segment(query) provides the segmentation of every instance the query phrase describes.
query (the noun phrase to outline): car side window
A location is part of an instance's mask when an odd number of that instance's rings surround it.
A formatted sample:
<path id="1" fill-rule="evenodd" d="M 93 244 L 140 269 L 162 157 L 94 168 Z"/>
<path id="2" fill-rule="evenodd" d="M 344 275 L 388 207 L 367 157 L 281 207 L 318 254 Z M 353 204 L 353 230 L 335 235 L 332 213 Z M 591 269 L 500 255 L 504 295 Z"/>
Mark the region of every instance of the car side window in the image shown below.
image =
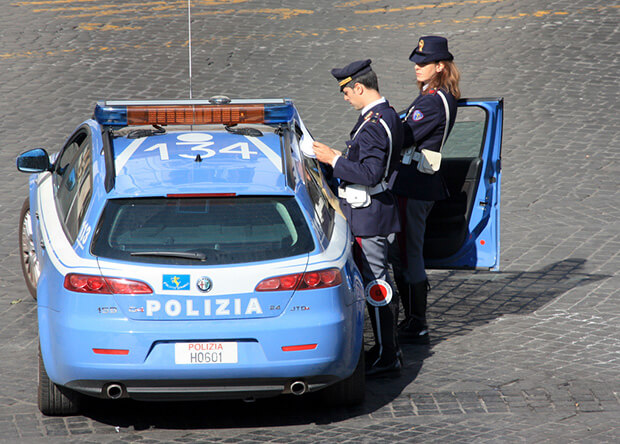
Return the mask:
<path id="1" fill-rule="evenodd" d="M 476 107 L 461 107 L 458 111 L 457 119 L 449 136 L 442 149 L 442 157 L 447 158 L 470 158 L 481 157 L 485 139 L 487 115 L 483 108 Z"/>
<path id="2" fill-rule="evenodd" d="M 88 132 L 84 129 L 77 133 L 69 142 L 60 154 L 55 164 L 53 175 L 56 202 L 59 214 L 69 240 L 73 243 L 76 238 L 89 204 L 92 193 L 92 154 L 91 139 Z"/>

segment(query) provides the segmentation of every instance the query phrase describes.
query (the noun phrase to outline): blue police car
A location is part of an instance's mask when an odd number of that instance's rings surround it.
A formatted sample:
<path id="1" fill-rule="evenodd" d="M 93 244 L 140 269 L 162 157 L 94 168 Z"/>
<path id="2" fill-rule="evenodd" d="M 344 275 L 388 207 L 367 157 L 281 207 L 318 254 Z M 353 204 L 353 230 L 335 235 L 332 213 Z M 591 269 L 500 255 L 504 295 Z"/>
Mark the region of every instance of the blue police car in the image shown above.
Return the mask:
<path id="1" fill-rule="evenodd" d="M 144 400 L 241 398 L 248 399 L 321 390 L 327 400 L 341 404 L 358 404 L 364 397 L 363 327 L 364 297 L 360 276 L 351 256 L 350 233 L 316 161 L 302 154 L 308 134 L 291 100 L 238 100 L 216 97 L 209 101 L 105 102 L 96 105 L 94 117 L 76 128 L 58 154 L 51 157 L 42 148 L 29 151 L 17 157 L 18 170 L 31 173 L 29 193 L 21 212 L 19 231 L 21 264 L 28 289 L 38 302 L 39 346 L 39 407 L 47 416 L 76 413 L 84 396 L 112 399 L 131 398 Z M 424 250 L 426 267 L 498 270 L 503 99 L 460 99 L 456 123 L 442 150 L 442 169 L 451 197 L 435 203 L 427 222 Z"/>
<path id="2" fill-rule="evenodd" d="M 46 415 L 63 415 L 76 413 L 84 396 L 111 399 L 128 398 L 147 400 L 257 398 L 322 390 L 326 398 L 341 404 L 357 404 L 364 399 L 363 325 L 364 297 L 360 276 L 351 256 L 351 236 L 336 200 L 324 180 L 316 160 L 303 156 L 300 146 L 308 134 L 291 100 L 234 100 L 218 97 L 208 101 L 165 101 L 101 102 L 96 105 L 93 118 L 80 125 L 55 157 L 38 148 L 17 157 L 18 170 L 30 173 L 29 192 L 20 217 L 20 250 L 27 287 L 37 300 L 40 348 L 38 407 Z"/>

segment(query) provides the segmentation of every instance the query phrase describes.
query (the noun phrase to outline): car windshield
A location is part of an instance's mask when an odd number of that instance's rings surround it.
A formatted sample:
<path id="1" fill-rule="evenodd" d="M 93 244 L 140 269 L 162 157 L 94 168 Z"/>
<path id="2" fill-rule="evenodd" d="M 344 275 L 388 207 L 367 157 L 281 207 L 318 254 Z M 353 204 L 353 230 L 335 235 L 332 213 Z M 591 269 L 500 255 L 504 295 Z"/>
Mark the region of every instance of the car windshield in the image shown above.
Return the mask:
<path id="1" fill-rule="evenodd" d="M 95 256 L 137 262 L 185 265 L 206 265 L 243 263 L 277 259 L 309 253 L 314 246 L 310 231 L 299 207 L 293 197 L 272 196 L 268 197 L 209 197 L 117 199 L 108 201 L 101 217 L 91 251 Z"/>

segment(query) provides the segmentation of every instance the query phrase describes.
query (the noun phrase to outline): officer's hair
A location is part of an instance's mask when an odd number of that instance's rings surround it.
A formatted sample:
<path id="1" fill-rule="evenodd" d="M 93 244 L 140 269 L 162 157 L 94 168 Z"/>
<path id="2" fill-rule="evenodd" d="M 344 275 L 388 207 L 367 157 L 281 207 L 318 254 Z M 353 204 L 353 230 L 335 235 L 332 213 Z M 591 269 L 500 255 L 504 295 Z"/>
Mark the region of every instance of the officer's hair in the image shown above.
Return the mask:
<path id="1" fill-rule="evenodd" d="M 374 71 L 370 71 L 359 76 L 355 78 L 344 86 L 343 88 L 348 87 L 353 88 L 356 83 L 359 83 L 363 85 L 367 88 L 372 89 L 379 92 L 378 81 L 377 77 Z"/>
<path id="2" fill-rule="evenodd" d="M 435 74 L 428 83 L 430 88 L 423 90 L 424 84 L 418 81 L 418 86 L 422 94 L 427 94 L 432 89 L 434 90 L 443 89 L 453 95 L 455 99 L 459 99 L 461 95 L 459 86 L 460 74 L 458 69 L 453 61 L 443 60 L 445 61 L 441 61 L 444 65 L 444 69 L 440 72 Z M 433 63 L 439 63 L 438 61 Z"/>

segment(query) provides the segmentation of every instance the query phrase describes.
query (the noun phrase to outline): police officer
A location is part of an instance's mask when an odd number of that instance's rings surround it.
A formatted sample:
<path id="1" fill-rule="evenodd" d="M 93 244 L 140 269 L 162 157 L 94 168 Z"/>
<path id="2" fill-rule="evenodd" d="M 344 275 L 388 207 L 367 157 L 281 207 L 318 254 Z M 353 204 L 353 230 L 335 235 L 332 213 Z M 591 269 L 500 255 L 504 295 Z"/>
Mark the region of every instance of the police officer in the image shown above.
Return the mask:
<path id="1" fill-rule="evenodd" d="M 398 240 L 401 250 L 407 253 L 401 256 L 401 263 L 397 260 L 393 262 L 395 278 L 405 313 L 405 319 L 399 326 L 399 339 L 402 343 L 425 344 L 430 343 L 426 318 L 427 295 L 430 288 L 424 267 L 423 248 L 426 221 L 435 201 L 448 198 L 448 191 L 440 170 L 432 174 L 420 172 L 417 167 L 423 150 L 439 152 L 454 123 L 457 109 L 457 101 L 460 96 L 459 83 L 460 76 L 448 47 L 447 39 L 439 36 L 426 36 L 420 38 L 409 59 L 414 63 L 419 94 L 409 107 L 403 122 L 404 135 L 403 156 L 393 191 L 399 196 L 403 228 Z"/>
<path id="2" fill-rule="evenodd" d="M 395 319 L 392 311 L 394 291 L 388 272 L 388 243 L 400 229 L 399 219 L 395 199 L 390 190 L 395 178 L 395 169 L 399 161 L 398 154 L 402 145 L 402 124 L 396 112 L 379 93 L 377 77 L 371 67 L 371 60 L 360 60 L 352 63 L 341 69 L 334 69 L 330 72 L 337 80 L 345 100 L 361 113 L 350 135 L 344 155 L 317 141 L 312 144 L 318 160 L 328 165 L 327 170 L 340 180 L 338 191 L 341 208 L 355 237 L 354 250 L 356 261 L 363 278 L 368 309 L 376 344 L 366 353 L 366 376 L 385 374 L 395 375 L 401 370 L 395 331 Z"/>

